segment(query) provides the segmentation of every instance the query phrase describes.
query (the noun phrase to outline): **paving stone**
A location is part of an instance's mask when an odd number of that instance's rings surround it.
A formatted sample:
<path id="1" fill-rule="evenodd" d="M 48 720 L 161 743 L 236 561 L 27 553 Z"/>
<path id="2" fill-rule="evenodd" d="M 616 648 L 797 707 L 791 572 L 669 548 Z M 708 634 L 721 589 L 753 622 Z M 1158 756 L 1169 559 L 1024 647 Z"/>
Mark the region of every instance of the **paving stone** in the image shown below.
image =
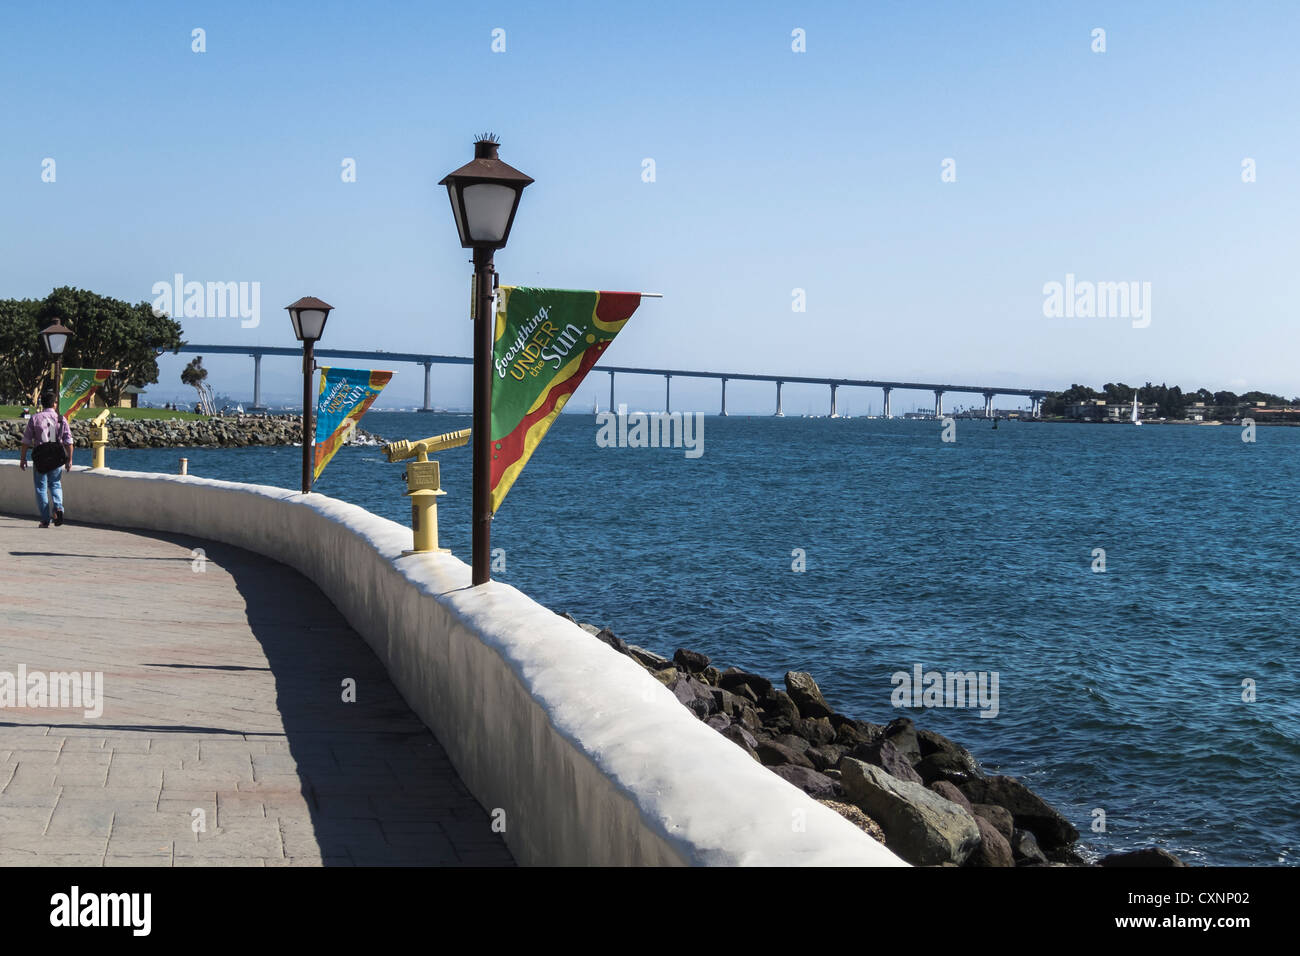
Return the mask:
<path id="1" fill-rule="evenodd" d="M 0 633 L 0 659 L 39 661 L 41 670 L 103 671 L 106 694 L 103 717 L 89 720 L 79 708 L 5 713 L 12 723 L 0 728 L 0 865 L 183 865 L 296 866 L 512 864 L 505 842 L 490 830 L 488 815 L 461 783 L 440 745 L 404 703 L 372 652 L 313 585 L 285 566 L 225 545 L 177 536 L 78 525 L 62 531 L 76 547 L 36 559 L 14 559 L 13 552 L 39 553 L 50 544 L 31 520 L 0 516 L 0 606 L 6 607 L 6 626 Z M 30 597 L 51 574 L 77 579 L 53 611 Z M 168 561 L 187 569 L 194 546 L 206 548 L 210 574 L 159 577 Z M 338 674 L 354 676 L 365 690 L 364 707 L 338 700 Z M 206 813 L 207 833 L 193 834 L 191 812 L 197 807 Z M 92 619 L 95 629 L 67 626 Z"/>

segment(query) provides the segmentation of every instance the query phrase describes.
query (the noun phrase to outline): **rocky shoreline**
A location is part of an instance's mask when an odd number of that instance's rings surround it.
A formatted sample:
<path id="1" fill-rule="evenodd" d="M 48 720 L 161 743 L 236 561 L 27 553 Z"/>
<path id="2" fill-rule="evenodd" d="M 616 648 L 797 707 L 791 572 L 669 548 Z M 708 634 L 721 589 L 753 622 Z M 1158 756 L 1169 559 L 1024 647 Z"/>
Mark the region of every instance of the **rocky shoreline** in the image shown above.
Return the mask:
<path id="1" fill-rule="evenodd" d="M 127 419 L 111 417 L 108 423 L 110 448 L 164 448 L 209 447 L 215 448 L 290 445 L 301 444 L 302 418 L 296 415 L 240 415 L 205 419 Z M 20 419 L 0 420 L 0 449 L 19 449 L 26 422 Z M 74 446 L 81 448 L 90 448 L 93 427 L 89 416 L 72 420 Z M 384 443 L 384 439 L 357 428 L 350 443 L 376 445 Z"/>
<path id="2" fill-rule="evenodd" d="M 612 632 L 564 615 L 588 633 L 641 665 L 699 719 L 776 774 L 855 824 L 913 865 L 985 867 L 1077 866 L 1181 867 L 1186 864 L 1163 849 L 1148 848 L 1087 860 L 1075 846 L 1080 834 L 1073 824 L 1016 778 L 986 774 L 970 751 L 936 732 L 916 728 L 910 717 L 899 717 L 882 726 L 835 712 L 809 673 L 786 672 L 783 691 L 765 677 L 733 668 L 719 669 L 702 653 L 679 648 L 670 659 L 619 639 Z"/>

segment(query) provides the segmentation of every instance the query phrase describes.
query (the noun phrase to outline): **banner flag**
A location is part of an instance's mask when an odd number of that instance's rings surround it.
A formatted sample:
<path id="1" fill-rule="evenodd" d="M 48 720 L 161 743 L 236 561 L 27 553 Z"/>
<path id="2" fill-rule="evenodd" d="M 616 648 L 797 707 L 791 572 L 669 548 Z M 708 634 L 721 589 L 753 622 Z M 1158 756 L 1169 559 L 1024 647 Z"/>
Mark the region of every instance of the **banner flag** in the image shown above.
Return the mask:
<path id="1" fill-rule="evenodd" d="M 88 403 L 94 392 L 103 384 L 115 370 L 107 369 L 92 369 L 64 368 L 62 372 L 58 401 L 58 409 L 63 416 L 70 420 L 77 411 Z"/>
<path id="2" fill-rule="evenodd" d="M 321 371 L 314 436 L 314 478 L 319 478 L 325 467 L 347 438 L 373 402 L 392 377 L 393 372 L 324 367 Z"/>
<path id="3" fill-rule="evenodd" d="M 594 365 L 640 304 L 641 293 L 563 290 L 502 286 L 499 290 L 495 327 L 493 364 L 494 372 L 491 408 L 491 508 L 496 511 L 556 417 Z"/>

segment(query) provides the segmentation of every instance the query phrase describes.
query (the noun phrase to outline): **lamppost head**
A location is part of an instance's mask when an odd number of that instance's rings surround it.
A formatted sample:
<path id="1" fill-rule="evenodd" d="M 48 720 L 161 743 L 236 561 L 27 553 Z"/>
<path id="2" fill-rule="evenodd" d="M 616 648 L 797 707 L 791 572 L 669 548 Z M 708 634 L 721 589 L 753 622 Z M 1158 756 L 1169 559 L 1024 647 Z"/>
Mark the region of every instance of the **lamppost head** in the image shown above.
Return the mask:
<path id="1" fill-rule="evenodd" d="M 442 179 L 438 185 L 446 185 L 462 247 L 477 249 L 496 249 L 504 247 L 508 240 L 523 189 L 535 180 L 498 159 L 499 142 L 493 134 L 483 134 L 474 143 L 474 159 Z"/>
<path id="2" fill-rule="evenodd" d="M 316 297 L 308 296 L 298 300 L 286 308 L 289 312 L 296 338 L 300 341 L 315 342 L 321 338 L 329 314 L 333 307 Z"/>
<path id="3" fill-rule="evenodd" d="M 61 357 L 72 334 L 70 329 L 62 325 L 57 319 L 42 330 L 40 334 L 44 345 L 49 355 L 56 359 Z"/>

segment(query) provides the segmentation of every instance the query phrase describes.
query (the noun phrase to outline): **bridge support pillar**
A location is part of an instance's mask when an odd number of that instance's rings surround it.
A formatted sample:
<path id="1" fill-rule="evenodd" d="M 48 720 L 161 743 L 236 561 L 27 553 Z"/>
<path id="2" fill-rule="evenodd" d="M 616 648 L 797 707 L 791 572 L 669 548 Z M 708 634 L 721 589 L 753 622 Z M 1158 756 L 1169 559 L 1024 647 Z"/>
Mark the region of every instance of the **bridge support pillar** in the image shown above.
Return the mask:
<path id="1" fill-rule="evenodd" d="M 671 375 L 665 375 L 665 386 L 666 390 L 665 395 L 665 413 L 670 413 L 671 411 L 670 393 L 671 383 Z"/>
<path id="2" fill-rule="evenodd" d="M 424 371 L 424 394 L 422 411 L 427 412 L 432 411 L 431 400 L 431 371 L 432 363 L 428 361 L 423 363 Z"/>
<path id="3" fill-rule="evenodd" d="M 943 415 L 943 404 L 942 400 L 944 392 L 941 390 L 937 389 L 934 391 L 935 397 L 935 417 L 940 419 Z"/>
<path id="4" fill-rule="evenodd" d="M 883 416 L 886 420 L 892 418 L 891 407 L 891 397 L 892 387 L 883 387 Z"/>
<path id="5" fill-rule="evenodd" d="M 609 372 L 610 382 L 610 393 L 608 410 L 612 413 L 615 409 L 615 372 Z"/>
<path id="6" fill-rule="evenodd" d="M 254 383 L 252 409 L 259 410 L 263 409 L 261 393 L 261 364 L 262 356 L 259 352 L 252 355 L 254 362 Z"/>
<path id="7" fill-rule="evenodd" d="M 984 416 L 987 419 L 993 417 L 993 403 L 994 393 L 989 392 L 985 392 L 984 397 L 985 401 Z"/>
<path id="8" fill-rule="evenodd" d="M 727 417 L 726 394 L 727 378 L 723 377 L 721 380 L 721 417 Z"/>
<path id="9" fill-rule="evenodd" d="M 783 417 L 782 398 L 782 390 L 783 382 L 779 380 L 776 383 L 776 406 L 775 417 Z"/>
<path id="10" fill-rule="evenodd" d="M 1040 418 L 1040 409 L 1041 399 L 1037 396 L 1031 396 L 1032 418 Z"/>
<path id="11" fill-rule="evenodd" d="M 835 383 L 831 383 L 830 387 L 831 391 L 831 402 L 830 413 L 831 417 L 838 417 L 837 410 L 837 403 L 836 398 L 837 386 Z"/>

